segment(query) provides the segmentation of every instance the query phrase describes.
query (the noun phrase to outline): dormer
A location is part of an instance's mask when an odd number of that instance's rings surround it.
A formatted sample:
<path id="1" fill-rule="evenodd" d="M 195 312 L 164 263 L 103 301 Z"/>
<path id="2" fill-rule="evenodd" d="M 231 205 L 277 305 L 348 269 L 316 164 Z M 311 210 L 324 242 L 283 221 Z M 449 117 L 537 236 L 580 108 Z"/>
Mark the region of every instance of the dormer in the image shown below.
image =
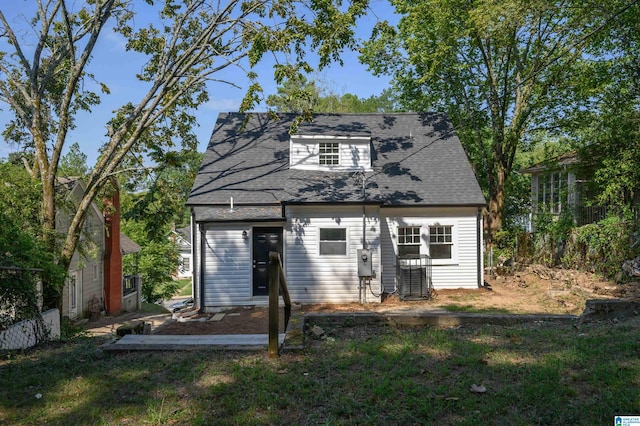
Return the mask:
<path id="1" fill-rule="evenodd" d="M 309 135 L 300 134 L 290 136 L 290 169 L 297 169 L 327 171 L 352 171 L 371 170 L 371 139 L 370 135 L 333 136 L 329 135 Z"/>

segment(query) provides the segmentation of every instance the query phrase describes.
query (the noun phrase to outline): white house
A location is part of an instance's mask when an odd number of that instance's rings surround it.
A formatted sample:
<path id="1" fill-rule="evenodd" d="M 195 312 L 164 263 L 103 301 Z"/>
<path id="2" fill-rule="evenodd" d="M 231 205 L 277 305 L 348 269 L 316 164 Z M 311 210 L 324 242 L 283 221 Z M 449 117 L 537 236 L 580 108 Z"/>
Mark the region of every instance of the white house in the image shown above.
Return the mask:
<path id="1" fill-rule="evenodd" d="M 177 278 L 181 279 L 186 278 L 191 278 L 193 273 L 192 266 L 192 255 L 191 232 L 190 226 L 185 228 L 180 228 L 173 231 L 172 236 L 179 249 L 179 258 L 180 256 L 178 267 L 176 273 Z"/>
<path id="2" fill-rule="evenodd" d="M 91 316 L 92 311 L 114 313 L 122 311 L 134 311 L 139 309 L 141 292 L 139 277 L 122 277 L 122 256 L 138 252 L 141 248 L 125 235 L 120 233 L 119 196 L 116 190 L 111 202 L 116 211 L 110 215 L 107 220 L 96 204 L 92 203 L 86 214 L 79 244 L 71 260 L 62 296 L 62 315 L 74 319 Z M 78 178 L 58 178 L 57 190 L 64 195 L 58 206 L 59 210 L 56 217 L 58 230 L 63 236 L 69 228 L 69 223 L 75 212 L 85 190 L 85 184 Z"/>
<path id="3" fill-rule="evenodd" d="M 483 285 L 482 230 L 482 210 L 485 200 L 459 140 L 448 118 L 440 113 L 316 114 L 311 123 L 302 123 L 294 134 L 289 134 L 295 114 L 281 114 L 277 120 L 264 113 L 226 113 L 219 116 L 187 204 L 192 209 L 193 271 L 196 305 L 205 311 L 216 306 L 267 303 L 268 283 L 268 252 L 280 252 L 292 301 L 302 303 L 362 301 L 360 275 L 367 275 L 367 301 L 379 301 L 381 296 L 399 291 L 401 296 L 413 296 L 413 290 L 402 266 L 408 257 L 436 289 L 451 288 L 477 288 Z M 370 272 L 359 270 L 358 261 L 364 253 Z"/>

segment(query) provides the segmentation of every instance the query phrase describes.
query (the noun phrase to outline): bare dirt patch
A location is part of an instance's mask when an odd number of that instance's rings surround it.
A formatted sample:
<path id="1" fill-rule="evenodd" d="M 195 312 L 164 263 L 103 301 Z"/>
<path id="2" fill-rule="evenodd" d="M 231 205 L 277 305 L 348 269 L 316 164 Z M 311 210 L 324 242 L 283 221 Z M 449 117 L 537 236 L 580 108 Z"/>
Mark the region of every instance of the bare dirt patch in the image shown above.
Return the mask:
<path id="1" fill-rule="evenodd" d="M 436 299 L 416 301 L 402 301 L 392 294 L 381 303 L 371 303 L 364 305 L 356 303 L 300 305 L 294 306 L 294 313 L 323 312 L 345 312 L 388 311 L 414 309 L 445 309 L 449 311 L 467 312 L 523 314 L 528 313 L 568 314 L 579 315 L 583 312 L 586 300 L 591 299 L 618 298 L 640 300 L 640 282 L 636 281 L 620 284 L 602 279 L 594 274 L 572 270 L 548 268 L 540 265 L 531 265 L 518 272 L 501 275 L 485 275 L 486 287 L 478 289 L 448 289 L 438 290 Z M 154 329 L 154 334 L 192 335 L 207 334 L 268 334 L 268 309 L 264 307 L 250 307 L 229 309 L 220 321 L 213 321 L 214 314 L 199 314 L 191 316 L 188 321 L 182 322 L 170 319 Z M 280 318 L 281 333 L 284 322 L 283 311 L 281 307 Z"/>

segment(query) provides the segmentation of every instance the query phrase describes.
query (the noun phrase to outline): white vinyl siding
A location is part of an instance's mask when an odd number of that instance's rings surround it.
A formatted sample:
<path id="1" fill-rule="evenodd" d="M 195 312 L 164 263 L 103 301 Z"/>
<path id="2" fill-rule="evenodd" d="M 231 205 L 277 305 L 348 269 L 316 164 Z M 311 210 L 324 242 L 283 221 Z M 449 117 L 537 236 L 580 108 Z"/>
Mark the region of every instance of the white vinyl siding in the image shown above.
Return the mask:
<path id="1" fill-rule="evenodd" d="M 362 248 L 363 223 L 362 206 L 305 206 L 287 205 L 286 210 L 286 223 L 284 227 L 284 270 L 292 301 L 299 303 L 339 303 L 359 301 L 359 280 L 357 270 L 357 250 Z M 429 254 L 429 229 L 433 226 L 451 227 L 452 259 L 434 259 L 432 273 L 434 288 L 478 288 L 478 257 L 477 208 L 381 208 L 370 206 L 366 210 L 366 246 L 371 252 L 374 275 L 370 286 L 377 295 L 383 282 L 387 292 L 394 292 L 398 227 L 416 227 L 420 229 L 418 237 L 412 234 L 412 240 L 419 237 L 421 254 Z M 204 271 L 204 307 L 261 303 L 252 297 L 251 231 L 247 240 L 242 239 L 242 231 L 266 224 L 204 224 L 205 241 L 200 250 L 205 253 Z M 320 256 L 320 229 L 345 229 L 347 255 Z M 367 290 L 367 302 L 379 300 Z M 199 260 L 194 266 L 199 269 Z"/>
<path id="2" fill-rule="evenodd" d="M 430 227 L 441 226 L 451 227 L 452 235 L 452 259 L 432 259 L 432 281 L 436 289 L 443 288 L 478 288 L 478 268 L 477 209 L 473 208 L 382 208 L 381 213 L 382 259 L 383 281 L 386 291 L 390 292 L 394 290 L 396 285 L 395 266 L 397 251 L 398 227 L 421 227 L 421 253 L 429 254 L 429 233 Z"/>
<path id="3" fill-rule="evenodd" d="M 285 272 L 291 299 L 299 303 L 342 302 L 359 302 L 359 279 L 357 271 L 357 250 L 362 248 L 362 236 L 363 230 L 362 207 L 339 207 L 333 206 L 319 207 L 287 206 L 287 226 L 285 230 L 285 241 L 286 249 Z M 380 290 L 380 267 L 379 224 L 377 216 L 377 208 L 369 208 L 367 212 L 366 230 L 367 234 L 367 248 L 371 249 L 373 267 L 377 274 L 371 282 L 373 291 L 377 294 Z M 346 230 L 347 256 L 320 256 L 320 228 L 342 228 Z M 367 301 L 379 300 L 368 293 Z"/>
<path id="4" fill-rule="evenodd" d="M 68 271 L 78 271 L 78 280 L 76 284 L 78 288 L 77 311 L 77 317 L 86 317 L 90 301 L 95 297 L 100 301 L 104 301 L 104 289 L 103 266 L 105 239 L 104 223 L 102 213 L 93 204 L 87 212 L 79 245 L 80 249 L 76 250 L 72 257 Z M 71 216 L 76 211 L 67 208 L 62 210 L 57 216 L 58 225 L 57 229 L 64 231 L 68 228 Z M 69 315 L 70 303 L 69 286 L 65 285 L 63 289 L 63 315 Z M 68 197 L 75 203 L 82 195 L 82 188 L 78 184 Z"/>
<path id="5" fill-rule="evenodd" d="M 228 224 L 226 225 L 213 225 L 205 226 L 203 252 L 205 253 L 203 269 L 203 297 L 204 307 L 224 305 L 251 301 L 252 293 L 251 238 L 243 239 L 242 232 L 249 228 L 245 224 Z"/>
<path id="6" fill-rule="evenodd" d="M 349 171 L 347 170 L 371 170 L 371 162 L 370 143 L 369 138 L 339 138 L 319 140 L 317 137 L 303 137 L 300 136 L 291 138 L 290 147 L 290 169 Z"/>

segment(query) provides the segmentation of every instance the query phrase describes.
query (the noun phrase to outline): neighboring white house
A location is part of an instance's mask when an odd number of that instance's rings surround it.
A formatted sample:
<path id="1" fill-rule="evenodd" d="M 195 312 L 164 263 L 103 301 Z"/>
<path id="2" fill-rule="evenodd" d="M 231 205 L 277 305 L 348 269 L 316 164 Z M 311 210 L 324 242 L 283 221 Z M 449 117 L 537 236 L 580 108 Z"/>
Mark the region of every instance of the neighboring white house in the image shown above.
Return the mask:
<path id="1" fill-rule="evenodd" d="M 435 288 L 477 288 L 483 285 L 482 214 L 485 200 L 465 153 L 447 117 L 442 113 L 317 114 L 311 123 L 302 123 L 294 135 L 289 133 L 295 114 L 283 114 L 276 120 L 263 113 L 226 113 L 219 116 L 189 199 L 195 236 L 193 271 L 196 305 L 205 310 L 217 306 L 267 303 L 268 286 L 268 255 L 271 250 L 281 253 L 291 299 L 297 303 L 350 302 L 361 300 L 359 262 L 364 248 L 371 270 L 367 301 L 379 301 L 382 293 L 407 292 L 407 282 L 402 268 L 396 268 L 407 258 L 431 264 L 430 279 Z"/>
<path id="2" fill-rule="evenodd" d="M 71 260 L 62 296 L 62 315 L 72 319 L 89 316 L 94 309 L 105 310 L 110 313 L 116 313 L 122 310 L 138 310 L 140 295 L 139 280 L 128 280 L 123 283 L 121 256 L 139 251 L 140 247 L 119 231 L 119 211 L 117 217 L 117 223 L 111 221 L 107 224 L 102 212 L 93 202 L 86 214 L 79 244 Z M 83 182 L 76 178 L 63 178 L 58 179 L 58 191 L 64 195 L 62 202 L 58 203 L 57 228 L 61 233 L 66 233 L 70 221 L 85 190 Z M 106 248 L 113 238 L 115 246 L 119 248 L 111 260 L 106 260 Z M 112 306 L 105 306 L 105 302 L 112 293 Z M 105 266 L 113 270 L 105 274 Z M 110 239 L 109 235 L 118 236 Z M 135 289 L 129 288 L 133 285 Z"/>
<path id="3" fill-rule="evenodd" d="M 104 285 L 103 262 L 105 242 L 105 225 L 102 213 L 93 202 L 86 214 L 82 233 L 78 247 L 71 260 L 65 285 L 63 289 L 62 310 L 62 315 L 73 319 L 84 316 L 89 311 L 89 304 L 94 297 L 99 301 L 103 300 Z M 76 206 L 84 192 L 84 185 L 80 180 L 73 178 L 58 178 L 59 190 L 67 192 L 64 202 L 59 203 L 59 212 L 56 217 L 58 222 L 56 228 L 64 233 L 68 228 L 70 219 L 75 213 Z"/>
<path id="4" fill-rule="evenodd" d="M 182 279 L 187 278 L 191 278 L 193 273 L 192 266 L 193 265 L 192 258 L 191 227 L 186 227 L 184 228 L 180 228 L 173 231 L 173 236 L 177 245 L 178 245 L 180 253 L 179 254 L 180 259 L 176 273 L 177 278 Z"/>
<path id="5" fill-rule="evenodd" d="M 553 159 L 537 163 L 527 168 L 520 170 L 520 173 L 529 174 L 531 177 L 531 191 L 532 213 L 536 214 L 544 211 L 558 216 L 561 212 L 576 208 L 579 202 L 578 181 L 573 168 L 578 162 L 577 154 L 574 152 L 569 152 L 553 158 Z"/>

